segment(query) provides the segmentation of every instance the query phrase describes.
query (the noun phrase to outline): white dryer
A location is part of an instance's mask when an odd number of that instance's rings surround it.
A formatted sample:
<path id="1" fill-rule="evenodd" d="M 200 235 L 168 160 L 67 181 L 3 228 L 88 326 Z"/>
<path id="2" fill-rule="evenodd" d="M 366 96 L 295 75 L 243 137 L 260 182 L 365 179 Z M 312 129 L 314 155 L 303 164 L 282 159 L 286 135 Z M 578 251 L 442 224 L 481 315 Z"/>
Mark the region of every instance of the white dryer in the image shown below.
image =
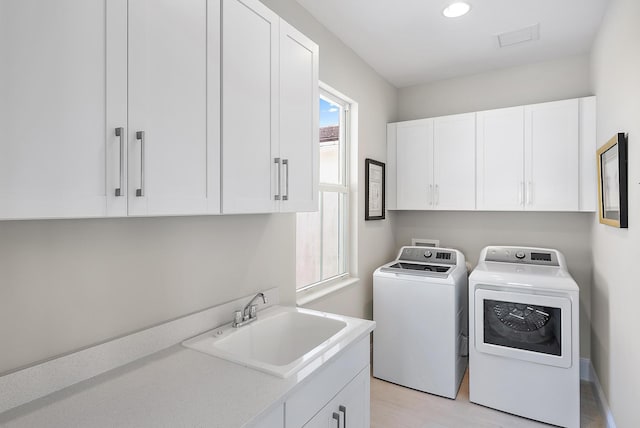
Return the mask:
<path id="1" fill-rule="evenodd" d="M 465 344 L 466 318 L 467 273 L 464 255 L 453 249 L 416 247 L 403 247 L 396 260 L 377 269 L 373 276 L 373 317 L 377 325 L 374 335 L 373 376 L 388 381 L 422 391 L 450 398 L 456 397 L 467 363 Z"/>
<path id="2" fill-rule="evenodd" d="M 565 427 L 578 428 L 580 424 L 579 335 L 579 288 L 568 272 L 564 256 L 558 250 L 523 247 L 503 247 L 491 246 L 482 250 L 478 264 L 469 278 L 469 393 L 472 402 L 532 419 Z"/>

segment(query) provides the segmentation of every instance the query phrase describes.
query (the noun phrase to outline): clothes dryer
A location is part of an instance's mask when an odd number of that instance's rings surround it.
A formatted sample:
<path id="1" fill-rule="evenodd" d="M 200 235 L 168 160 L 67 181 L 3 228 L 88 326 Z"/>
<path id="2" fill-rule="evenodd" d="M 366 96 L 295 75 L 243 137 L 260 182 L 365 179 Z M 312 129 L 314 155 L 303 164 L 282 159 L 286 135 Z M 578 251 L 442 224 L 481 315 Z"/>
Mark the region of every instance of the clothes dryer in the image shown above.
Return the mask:
<path id="1" fill-rule="evenodd" d="M 557 250 L 540 248 L 491 246 L 482 250 L 478 264 L 469 279 L 469 394 L 472 402 L 521 416 L 564 427 L 578 428 L 580 424 L 579 333 L 579 288 L 568 271 L 564 256 Z"/>

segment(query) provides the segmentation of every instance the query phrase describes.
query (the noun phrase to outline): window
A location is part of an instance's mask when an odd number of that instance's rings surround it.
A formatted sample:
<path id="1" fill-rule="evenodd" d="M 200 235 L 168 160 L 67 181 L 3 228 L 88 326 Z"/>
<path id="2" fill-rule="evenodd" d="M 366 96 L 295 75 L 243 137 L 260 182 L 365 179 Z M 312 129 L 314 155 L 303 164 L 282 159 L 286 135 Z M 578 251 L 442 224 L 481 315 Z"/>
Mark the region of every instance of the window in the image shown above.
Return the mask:
<path id="1" fill-rule="evenodd" d="M 309 289 L 315 285 L 327 283 L 348 276 L 349 208 L 348 144 L 349 114 L 349 103 L 334 94 L 321 89 L 319 104 L 320 115 L 319 146 L 319 212 L 297 213 L 296 236 L 296 287 L 298 291 Z"/>

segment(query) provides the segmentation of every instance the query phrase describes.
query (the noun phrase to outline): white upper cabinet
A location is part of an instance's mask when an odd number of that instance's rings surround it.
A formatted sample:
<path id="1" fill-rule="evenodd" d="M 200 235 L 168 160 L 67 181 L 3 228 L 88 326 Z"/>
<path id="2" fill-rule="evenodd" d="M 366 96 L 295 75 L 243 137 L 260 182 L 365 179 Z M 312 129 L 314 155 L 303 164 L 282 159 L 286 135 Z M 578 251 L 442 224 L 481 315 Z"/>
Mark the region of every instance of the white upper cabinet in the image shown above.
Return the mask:
<path id="1" fill-rule="evenodd" d="M 0 151 L 0 219 L 25 218 L 91 217 L 111 215 L 126 215 L 125 197 L 116 197 L 115 190 L 120 184 L 120 140 L 115 134 L 115 128 L 126 128 L 126 1 L 86 0 L 3 0 L 0 4 L 0 14 L 3 18 L 0 27 Z"/>
<path id="2" fill-rule="evenodd" d="M 398 123 L 396 127 L 396 168 L 397 172 L 396 183 L 397 190 L 396 197 L 397 210 L 424 210 L 432 208 L 434 198 L 433 167 L 433 119 L 420 120 Z"/>
<path id="3" fill-rule="evenodd" d="M 280 20 L 280 73 L 279 154 L 283 176 L 281 173 L 281 198 L 280 211 L 287 212 L 314 211 L 318 210 L 319 144 L 319 111 L 318 46 L 313 42 L 286 22 Z"/>
<path id="4" fill-rule="evenodd" d="M 475 114 L 465 114 L 397 123 L 395 129 L 396 208 L 415 210 L 462 210 L 475 208 Z"/>
<path id="5" fill-rule="evenodd" d="M 4 129 L 0 145 L 0 218 L 102 217 L 107 216 L 195 214 L 219 213 L 219 107 L 219 35 L 219 0 L 8 0 L 0 4 L 0 14 L 11 18 L 3 21 L 0 39 L 0 83 L 3 95 L 0 99 L 0 125 Z"/>
<path id="6" fill-rule="evenodd" d="M 274 13 L 256 0 L 228 0 L 223 3 L 222 14 L 222 68 L 222 123 L 222 209 L 224 213 L 257 213 L 287 211 L 312 211 L 317 209 L 318 195 L 318 46 L 283 21 Z"/>
<path id="7" fill-rule="evenodd" d="M 475 210 L 475 140 L 476 136 L 475 113 L 464 114 L 434 118 L 433 157 L 434 185 L 433 208 L 440 210 Z"/>
<path id="8" fill-rule="evenodd" d="M 508 108 L 481 112 L 477 112 L 477 209 L 482 210 L 522 210 L 524 205 L 525 182 L 524 177 L 524 107 Z"/>
<path id="9" fill-rule="evenodd" d="M 222 152 L 222 208 L 224 213 L 236 213 L 269 212 L 275 211 L 277 206 L 274 197 L 278 192 L 277 171 L 272 154 L 278 148 L 278 63 L 279 17 L 259 2 L 254 0 L 225 0 L 222 9 L 222 95 L 223 99 Z"/>
<path id="10" fill-rule="evenodd" d="M 579 99 L 525 106 L 525 178 L 526 184 L 525 209 L 535 211 L 579 211 Z"/>
<path id="11" fill-rule="evenodd" d="M 219 192 L 208 186 L 208 166 L 213 176 L 218 170 L 217 166 L 208 164 L 207 153 L 218 150 L 218 130 L 214 122 L 211 130 L 207 128 L 207 0 L 129 0 L 128 34 L 129 116 L 129 169 L 129 215 L 156 215 L 201 214 L 218 211 Z M 218 40 L 214 31 L 219 22 L 213 15 L 210 30 L 214 43 Z M 218 61 L 214 59 L 210 64 L 214 70 L 218 65 Z M 215 86 L 218 81 L 211 79 L 210 83 Z M 211 9 L 216 9 L 215 2 L 211 2 Z"/>
<path id="12" fill-rule="evenodd" d="M 394 163 L 387 170 L 396 175 L 389 180 L 390 199 L 397 203 L 388 209 L 482 210 L 493 211 L 594 211 L 596 190 L 595 165 L 595 145 L 596 101 L 594 96 L 577 99 L 500 109 L 467 114 L 395 123 L 388 126 L 388 162 Z M 426 123 L 433 123 L 433 137 L 429 135 Z M 432 149 L 433 159 L 428 158 Z"/>

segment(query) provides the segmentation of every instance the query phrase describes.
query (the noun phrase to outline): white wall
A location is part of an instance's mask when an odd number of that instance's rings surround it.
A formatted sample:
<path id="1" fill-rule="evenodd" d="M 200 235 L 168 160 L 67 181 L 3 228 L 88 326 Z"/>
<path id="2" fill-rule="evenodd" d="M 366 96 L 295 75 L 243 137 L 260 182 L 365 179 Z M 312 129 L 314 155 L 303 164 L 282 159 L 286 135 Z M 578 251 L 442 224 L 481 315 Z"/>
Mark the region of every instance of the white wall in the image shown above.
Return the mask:
<path id="1" fill-rule="evenodd" d="M 599 146 L 603 144 L 618 132 L 629 132 L 629 142 L 628 182 L 629 188 L 629 228 L 624 231 L 593 222 L 593 261 L 594 277 L 592 307 L 592 361 L 609 402 L 616 423 L 619 428 L 637 427 L 640 423 L 637 406 L 637 392 L 640 385 L 640 346 L 638 328 L 640 324 L 640 277 L 636 269 L 640 256 L 640 191 L 640 25 L 640 2 L 636 0 L 612 0 L 604 19 L 595 43 L 592 56 L 592 71 L 594 92 L 598 97 L 597 141 Z"/>
<path id="2" fill-rule="evenodd" d="M 560 249 L 566 256 L 571 272 L 580 286 L 581 293 L 580 352 L 582 357 L 588 357 L 590 352 L 591 267 L 589 262 L 591 255 L 590 249 L 591 221 L 593 214 L 576 213 L 458 212 L 398 212 L 393 219 L 397 246 L 410 244 L 410 238 L 440 238 L 442 245 L 448 245 L 462 250 L 474 266 L 483 246 L 507 244 L 543 246 Z M 399 89 L 398 105 L 399 120 L 406 120 L 578 97 L 591 95 L 588 55 L 570 58 L 495 71 L 407 88 Z"/>
<path id="3" fill-rule="evenodd" d="M 357 102 L 359 122 L 358 131 L 358 191 L 353 195 L 357 198 L 359 210 L 357 214 L 357 241 L 358 263 L 355 270 L 360 279 L 358 283 L 305 306 L 315 309 L 324 310 L 352 316 L 371 318 L 372 308 L 372 272 L 380 265 L 387 261 L 393 254 L 394 241 L 390 220 L 364 222 L 364 159 L 369 158 L 386 162 L 386 123 L 394 121 L 396 116 L 397 90 L 378 75 L 350 49 L 324 27 L 294 0 L 264 0 L 265 4 L 281 15 L 284 19 L 309 36 L 320 45 L 320 79 L 329 85 Z"/>
<path id="4" fill-rule="evenodd" d="M 483 110 L 579 97 L 589 95 L 589 55 L 582 55 L 574 57 L 510 68 L 399 89 L 399 98 L 398 115 L 401 120 L 407 120 Z"/>
<path id="5" fill-rule="evenodd" d="M 135 331 L 267 288 L 279 286 L 283 303 L 295 304 L 295 215 L 289 214 L 235 216 L 35 221 L 0 221 L 0 373 Z M 359 179 L 363 181 L 364 157 L 385 161 L 386 153 L 386 123 L 395 119 L 396 91 L 293 0 L 277 0 L 264 2 L 320 44 L 320 79 L 359 102 Z M 386 260 L 393 245 L 392 229 L 388 221 L 363 223 L 364 213 L 358 212 L 358 247 L 363 248 L 377 247 L 376 251 L 360 251 L 361 257 L 357 269 L 364 281 L 316 304 L 335 311 L 357 316 L 371 316 L 371 273 L 374 267 Z M 356 195 L 360 204 L 364 200 L 362 183 Z"/>

